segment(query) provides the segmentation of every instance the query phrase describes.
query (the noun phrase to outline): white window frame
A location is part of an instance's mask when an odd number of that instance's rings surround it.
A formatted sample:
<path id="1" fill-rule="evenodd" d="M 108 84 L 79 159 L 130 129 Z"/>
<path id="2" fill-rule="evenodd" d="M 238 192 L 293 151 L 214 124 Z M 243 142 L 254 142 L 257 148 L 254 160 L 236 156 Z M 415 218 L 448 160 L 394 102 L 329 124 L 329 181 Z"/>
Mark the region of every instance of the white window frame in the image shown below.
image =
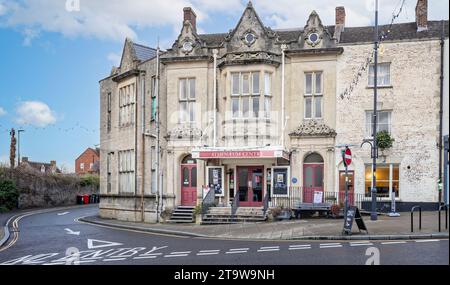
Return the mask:
<path id="1" fill-rule="evenodd" d="M 119 193 L 136 193 L 135 174 L 136 176 L 135 163 L 135 150 L 125 150 L 123 151 L 119 151 L 118 161 L 119 177 Z"/>
<path id="2" fill-rule="evenodd" d="M 290 197 L 290 191 L 291 181 L 290 166 L 275 166 L 271 168 L 271 185 L 270 196 L 273 197 Z M 273 193 L 275 186 L 275 179 L 274 170 L 276 170 L 277 169 L 287 169 L 287 194 L 282 195 L 280 194 L 273 194 Z"/>
<path id="3" fill-rule="evenodd" d="M 365 112 L 365 137 L 368 138 L 372 138 L 372 134 L 373 126 L 372 122 L 373 118 L 373 110 L 370 110 Z M 377 121 L 380 117 L 380 113 L 388 113 L 388 130 L 389 134 L 392 134 L 392 111 L 390 110 L 378 110 Z M 379 125 L 377 122 L 377 132 L 379 132 Z"/>
<path id="4" fill-rule="evenodd" d="M 206 169 L 206 176 L 207 184 L 208 188 L 210 184 L 209 177 L 209 169 L 221 169 L 222 181 L 221 185 L 222 189 L 222 193 L 221 195 L 215 194 L 215 197 L 225 197 L 225 181 L 226 177 L 223 175 L 225 175 L 224 170 L 224 166 L 207 166 Z M 214 191 L 214 189 L 210 189 L 210 191 Z"/>
<path id="5" fill-rule="evenodd" d="M 179 123 L 184 124 L 192 124 L 196 122 L 196 114 L 195 109 L 196 111 L 197 88 L 197 82 L 195 77 L 187 77 L 183 78 L 179 78 L 178 83 L 179 113 L 180 111 L 179 119 Z M 186 98 L 182 98 L 181 83 L 183 81 L 185 81 L 185 86 Z M 195 95 L 194 98 L 191 98 L 191 83 L 192 79 L 194 83 L 194 91 Z M 184 102 L 186 105 L 186 109 L 184 112 L 181 107 Z M 191 111 L 193 116 L 193 119 L 191 119 Z"/>
<path id="6" fill-rule="evenodd" d="M 272 73 L 260 70 L 252 70 L 254 71 L 236 72 L 230 72 L 231 82 L 231 98 L 230 102 L 231 112 L 231 118 L 236 119 L 261 118 L 261 113 L 264 112 L 264 118 L 266 118 L 265 105 L 265 98 L 272 97 Z M 243 93 L 243 74 L 249 74 L 249 93 Z M 255 73 L 258 73 L 259 87 L 257 92 L 254 91 L 253 81 Z M 266 94 L 266 74 L 270 74 L 270 94 Z M 239 78 L 239 93 L 234 93 L 235 86 L 234 77 L 236 74 Z M 248 100 L 249 104 L 248 115 L 244 116 L 244 100 Z M 255 116 L 253 107 L 253 103 L 256 98 L 258 101 L 258 111 Z M 238 110 L 236 114 L 233 111 L 233 100 L 238 100 Z M 270 109 L 269 111 L 269 118 L 270 116 Z"/>
<path id="7" fill-rule="evenodd" d="M 135 125 L 136 103 L 136 92 L 135 83 L 130 83 L 130 84 L 123 86 L 119 88 L 119 127 L 124 128 Z"/>
<path id="8" fill-rule="evenodd" d="M 380 66 L 388 66 L 388 70 L 389 82 L 388 84 L 382 84 L 378 83 L 377 86 L 380 87 L 390 87 L 392 86 L 391 67 L 391 62 L 381 62 L 383 63 L 378 63 L 378 77 L 380 74 Z M 374 74 L 370 71 L 375 69 L 373 69 L 375 65 L 376 64 L 370 64 L 368 70 L 368 87 L 373 89 L 374 85 L 375 84 L 371 83 L 371 79 L 373 78 L 373 82 L 375 82 L 374 79 Z M 381 77 L 377 78 L 380 79 L 380 78 Z"/>
<path id="9" fill-rule="evenodd" d="M 395 163 L 388 163 L 386 164 L 382 164 L 377 167 L 384 167 L 389 166 L 389 196 L 387 197 L 380 197 L 381 200 L 388 201 L 392 200 L 393 188 L 393 184 L 394 168 L 398 166 L 399 173 L 399 177 L 398 181 L 399 187 L 399 193 L 398 197 L 395 197 L 396 201 L 400 201 L 401 199 L 401 191 L 402 187 L 400 186 L 401 168 L 401 164 Z M 367 167 L 371 167 L 372 172 L 373 174 L 373 166 L 369 165 L 370 164 L 365 164 L 364 167 L 364 174 L 365 172 Z M 366 196 L 366 182 L 367 180 L 365 178 L 364 183 L 364 196 Z M 373 179 L 371 182 L 371 188 L 373 188 Z"/>
<path id="10" fill-rule="evenodd" d="M 319 119 L 323 119 L 324 113 L 324 71 L 309 71 L 304 73 L 304 91 L 303 98 L 304 104 L 303 102 L 304 108 L 304 119 L 307 120 Z M 307 111 L 306 99 L 311 99 L 311 117 L 306 117 Z M 316 78 L 317 74 L 320 74 L 321 76 L 320 92 L 317 93 L 316 88 L 316 83 L 317 79 Z M 311 75 L 311 93 L 309 94 L 306 87 L 307 85 L 307 75 Z M 316 100 L 320 99 L 320 106 L 321 112 L 320 116 L 317 116 L 316 111 Z"/>
<path id="11" fill-rule="evenodd" d="M 80 163 L 80 170 L 84 171 L 85 170 L 85 166 L 84 168 L 85 164 L 84 163 Z"/>

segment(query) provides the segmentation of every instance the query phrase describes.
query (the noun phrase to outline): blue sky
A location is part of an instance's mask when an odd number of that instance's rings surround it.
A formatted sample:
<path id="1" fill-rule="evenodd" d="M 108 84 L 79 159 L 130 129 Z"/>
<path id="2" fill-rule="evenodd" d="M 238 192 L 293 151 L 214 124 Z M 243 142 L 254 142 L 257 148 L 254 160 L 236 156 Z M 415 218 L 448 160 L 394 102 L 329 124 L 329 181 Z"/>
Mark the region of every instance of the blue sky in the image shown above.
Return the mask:
<path id="1" fill-rule="evenodd" d="M 192 6 L 197 13 L 199 33 L 226 32 L 234 27 L 239 19 L 247 1 L 235 0 L 212 1 L 208 0 L 168 0 L 164 1 L 142 0 L 123 1 L 119 0 L 17 0 L 0 0 L 0 161 L 9 161 L 9 131 L 11 127 L 25 129 L 21 141 L 21 154 L 35 161 L 46 161 L 55 160 L 69 170 L 73 170 L 74 159 L 86 148 L 99 144 L 99 88 L 98 81 L 108 75 L 112 65 L 118 65 L 125 37 L 129 37 L 139 43 L 155 46 L 159 37 L 163 49 L 171 46 L 182 26 L 182 7 Z M 316 10 L 326 25 L 334 24 L 334 7 L 344 5 L 347 11 L 347 25 L 352 26 L 371 25 L 373 12 L 373 0 L 344 0 L 340 1 L 324 0 L 278 0 L 254 0 L 254 6 L 265 24 L 274 28 L 291 28 L 304 26 L 311 11 Z M 448 19 L 448 0 L 429 0 L 429 20 Z M 398 10 L 402 0 L 380 0 L 381 23 L 388 23 L 394 11 Z M 415 0 L 406 0 L 399 22 L 414 22 Z"/>

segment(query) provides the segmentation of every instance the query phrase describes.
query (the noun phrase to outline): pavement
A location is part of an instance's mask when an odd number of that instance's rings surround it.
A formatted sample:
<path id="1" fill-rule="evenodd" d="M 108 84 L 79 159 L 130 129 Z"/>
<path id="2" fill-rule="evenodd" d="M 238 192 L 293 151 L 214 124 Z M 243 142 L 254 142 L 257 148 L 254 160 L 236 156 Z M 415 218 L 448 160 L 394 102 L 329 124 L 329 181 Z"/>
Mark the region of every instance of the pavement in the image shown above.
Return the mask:
<path id="1" fill-rule="evenodd" d="M 106 219 L 103 219 L 98 216 L 90 216 L 82 218 L 81 221 L 95 224 L 156 233 L 164 233 L 190 237 L 202 237 L 226 239 L 283 240 L 299 240 L 303 239 L 308 240 L 359 240 L 363 239 L 378 240 L 409 239 L 448 238 L 449 232 L 445 228 L 445 224 L 444 213 L 441 219 L 442 223 L 441 233 L 438 232 L 438 212 L 424 212 L 422 215 L 422 229 L 419 231 L 419 222 L 418 213 L 414 218 L 414 233 L 411 232 L 411 217 L 409 213 L 404 213 L 399 217 L 395 217 L 379 216 L 378 221 L 371 221 L 369 216 L 363 216 L 364 222 L 368 230 L 368 235 L 365 231 L 359 232 L 356 223 L 353 226 L 353 232 L 351 236 L 343 236 L 342 233 L 344 219 L 330 219 L 316 218 L 275 222 L 246 223 L 225 225 L 168 224 L 153 224 L 126 222 Z"/>
<path id="2" fill-rule="evenodd" d="M 311 265 L 361 265 L 368 264 L 397 265 L 420 264 L 427 265 L 434 264 L 449 265 L 449 243 L 447 238 L 438 239 L 392 240 L 328 241 L 280 240 L 239 240 L 172 235 L 120 228 L 80 222 L 81 217 L 98 215 L 98 205 L 89 205 L 80 207 L 64 208 L 27 213 L 14 217 L 11 222 L 11 237 L 4 246 L 0 248 L 0 265 L 135 265 L 300 265 L 304 264 Z M 285 226 L 295 222 L 280 223 Z M 322 221 L 327 224 L 334 221 Z"/>

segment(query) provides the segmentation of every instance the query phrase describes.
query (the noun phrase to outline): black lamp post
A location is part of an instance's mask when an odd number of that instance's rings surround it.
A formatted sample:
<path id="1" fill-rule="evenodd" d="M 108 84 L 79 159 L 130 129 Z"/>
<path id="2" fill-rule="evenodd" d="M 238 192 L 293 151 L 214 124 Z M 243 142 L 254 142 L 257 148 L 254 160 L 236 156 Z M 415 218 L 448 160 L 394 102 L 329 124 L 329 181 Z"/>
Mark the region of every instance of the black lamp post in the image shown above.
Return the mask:
<path id="1" fill-rule="evenodd" d="M 21 132 L 25 132 L 25 130 L 21 129 L 20 129 L 17 131 L 18 135 L 18 165 L 19 167 L 21 163 L 20 148 L 20 134 Z"/>

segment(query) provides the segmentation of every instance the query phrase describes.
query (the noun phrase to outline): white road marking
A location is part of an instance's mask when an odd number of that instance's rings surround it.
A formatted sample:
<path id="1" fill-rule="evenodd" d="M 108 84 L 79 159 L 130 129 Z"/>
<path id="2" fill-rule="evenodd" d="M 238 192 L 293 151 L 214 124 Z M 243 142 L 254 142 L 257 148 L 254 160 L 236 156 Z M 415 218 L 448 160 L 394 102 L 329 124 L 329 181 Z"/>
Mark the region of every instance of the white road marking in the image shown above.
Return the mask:
<path id="1" fill-rule="evenodd" d="M 71 235 L 75 235 L 79 236 L 80 235 L 80 231 L 76 232 L 71 230 L 72 229 L 66 228 L 65 227 L 65 232 L 66 230 L 67 234 Z"/>
<path id="2" fill-rule="evenodd" d="M 175 255 L 167 255 L 163 256 L 166 258 L 171 257 L 185 257 L 189 255 L 187 254 L 179 254 Z"/>
<path id="3" fill-rule="evenodd" d="M 304 246 L 300 247 L 301 246 L 295 247 L 289 247 L 289 250 L 298 250 L 311 249 L 311 247 L 309 244 L 308 246 Z"/>
<path id="4" fill-rule="evenodd" d="M 212 255 L 217 255 L 220 253 L 218 252 L 211 252 L 207 253 L 197 253 L 197 256 L 201 256 Z"/>
<path id="5" fill-rule="evenodd" d="M 261 250 L 257 250 L 257 252 L 267 252 L 280 251 L 280 249 L 265 249 Z"/>
<path id="6" fill-rule="evenodd" d="M 389 242 L 383 242 L 380 244 L 384 245 L 399 244 L 404 244 L 407 242 L 405 241 L 393 241 Z"/>
<path id="7" fill-rule="evenodd" d="M 226 252 L 226 254 L 238 254 L 247 253 L 247 251 L 233 251 L 229 252 Z"/>
<path id="8" fill-rule="evenodd" d="M 270 247 L 262 247 L 259 249 L 279 249 L 279 246 L 272 246 Z"/>
<path id="9" fill-rule="evenodd" d="M 373 244 L 374 243 L 366 242 L 352 242 L 351 244 L 350 242 L 350 246 L 354 247 L 357 246 L 372 246 Z"/>
<path id="10" fill-rule="evenodd" d="M 77 262 L 81 263 L 90 263 L 98 261 L 96 260 L 81 260 Z"/>
<path id="11" fill-rule="evenodd" d="M 416 243 L 420 243 L 433 242 L 437 242 L 441 240 L 439 240 L 433 239 L 435 240 L 415 240 Z"/>
<path id="12" fill-rule="evenodd" d="M 216 252 L 220 252 L 220 250 L 200 250 L 199 253 L 207 253 Z"/>
<path id="13" fill-rule="evenodd" d="M 139 256 L 132 258 L 135 259 L 153 259 L 158 257 L 155 255 L 151 256 Z"/>
<path id="14" fill-rule="evenodd" d="M 88 248 L 91 249 L 107 247 L 123 245 L 120 243 L 107 241 L 91 239 L 88 239 Z M 94 243 L 97 243 L 95 246 Z"/>
<path id="15" fill-rule="evenodd" d="M 56 215 L 61 216 L 71 213 L 69 212 L 62 212 L 64 213 L 59 213 Z"/>
<path id="16" fill-rule="evenodd" d="M 65 261 L 64 263 L 45 263 L 41 265 L 44 265 L 48 266 L 55 265 L 65 265 Z"/>
<path id="17" fill-rule="evenodd" d="M 235 249 L 231 249 L 228 251 L 247 251 L 250 249 L 248 248 L 239 248 Z"/>
<path id="18" fill-rule="evenodd" d="M 118 261 L 122 261 L 127 259 L 125 258 L 117 258 L 113 259 L 103 259 L 103 261 L 107 262 Z"/>
<path id="19" fill-rule="evenodd" d="M 190 251 L 186 251 L 182 252 L 173 252 L 169 253 L 172 255 L 183 254 L 189 254 L 192 252 Z"/>
<path id="20" fill-rule="evenodd" d="M 329 243 L 327 244 L 320 244 L 320 248 L 322 249 L 329 248 L 339 248 L 343 246 L 339 243 Z"/>

